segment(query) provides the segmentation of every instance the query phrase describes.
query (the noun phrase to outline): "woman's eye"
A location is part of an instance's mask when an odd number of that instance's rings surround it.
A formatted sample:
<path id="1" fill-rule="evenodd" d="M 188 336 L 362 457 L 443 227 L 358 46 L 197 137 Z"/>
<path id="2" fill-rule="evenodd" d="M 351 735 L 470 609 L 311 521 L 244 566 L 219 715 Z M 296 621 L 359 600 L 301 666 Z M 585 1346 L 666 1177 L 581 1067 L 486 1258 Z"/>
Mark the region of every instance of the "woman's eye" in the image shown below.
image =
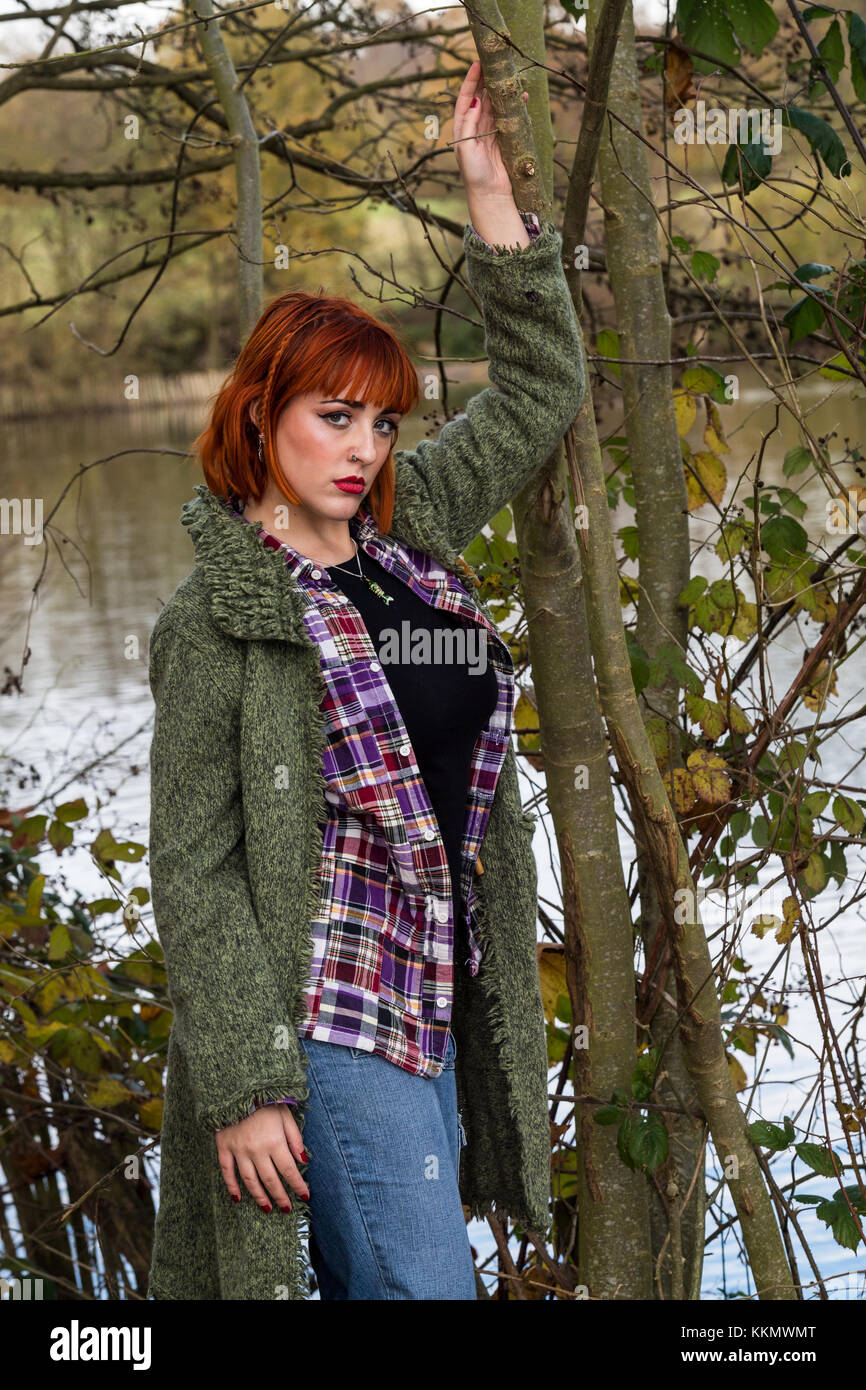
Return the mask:
<path id="1" fill-rule="evenodd" d="M 348 412 L 344 411 L 335 411 L 326 413 L 319 417 L 331 422 L 335 422 L 348 417 Z M 383 432 L 388 436 L 393 435 L 397 431 L 397 426 L 395 422 L 387 418 L 382 418 L 375 423 L 378 425 L 384 425 L 388 428 Z"/>

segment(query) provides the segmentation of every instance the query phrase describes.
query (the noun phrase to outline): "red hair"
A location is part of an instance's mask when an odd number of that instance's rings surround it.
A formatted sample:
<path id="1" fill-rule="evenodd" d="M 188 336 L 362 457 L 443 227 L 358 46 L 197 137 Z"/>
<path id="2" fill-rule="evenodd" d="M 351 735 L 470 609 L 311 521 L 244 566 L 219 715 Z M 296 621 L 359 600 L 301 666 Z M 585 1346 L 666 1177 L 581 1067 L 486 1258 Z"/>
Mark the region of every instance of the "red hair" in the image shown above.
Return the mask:
<path id="1" fill-rule="evenodd" d="M 194 442 L 209 490 L 225 497 L 260 499 L 270 478 L 289 501 L 298 506 L 301 502 L 274 463 L 276 426 L 281 412 L 294 395 L 317 390 L 327 399 L 341 398 L 377 402 L 404 415 L 417 405 L 420 395 L 417 373 L 403 345 L 391 330 L 363 308 L 348 299 L 315 295 L 296 289 L 273 299 L 266 307 L 246 341 L 231 372 L 218 393 L 212 409 L 210 423 Z M 393 513 L 395 432 L 388 458 L 377 474 L 367 500 L 379 529 L 384 535 L 390 528 Z M 259 396 L 264 463 L 258 457 L 258 431 L 249 414 L 249 405 Z"/>

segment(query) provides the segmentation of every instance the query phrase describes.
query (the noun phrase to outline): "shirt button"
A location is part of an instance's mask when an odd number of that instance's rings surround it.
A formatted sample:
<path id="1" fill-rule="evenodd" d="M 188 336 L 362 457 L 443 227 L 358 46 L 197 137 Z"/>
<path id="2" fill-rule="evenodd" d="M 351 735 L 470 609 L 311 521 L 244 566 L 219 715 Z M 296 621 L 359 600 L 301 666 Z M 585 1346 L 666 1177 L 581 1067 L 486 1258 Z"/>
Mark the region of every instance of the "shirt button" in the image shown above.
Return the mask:
<path id="1" fill-rule="evenodd" d="M 435 838 L 436 832 L 431 828 L 427 828 L 424 832 L 423 836 L 425 840 L 431 840 Z"/>
<path id="2" fill-rule="evenodd" d="M 448 920 L 449 912 L 449 904 L 440 900 L 434 907 L 434 911 L 437 921 L 443 923 Z"/>
<path id="3" fill-rule="evenodd" d="M 399 752 L 401 755 L 408 756 L 411 751 L 411 747 L 409 743 L 405 743 L 399 746 Z"/>
<path id="4" fill-rule="evenodd" d="M 370 669 L 376 671 L 381 669 L 380 663 L 374 660 L 370 662 Z"/>
<path id="5" fill-rule="evenodd" d="M 317 579 L 321 578 L 321 571 L 318 569 L 313 569 L 311 573 L 312 578 Z"/>
<path id="6" fill-rule="evenodd" d="M 447 1007 L 449 1001 L 446 996 L 441 996 L 437 998 L 437 1006 L 441 1009 Z"/>

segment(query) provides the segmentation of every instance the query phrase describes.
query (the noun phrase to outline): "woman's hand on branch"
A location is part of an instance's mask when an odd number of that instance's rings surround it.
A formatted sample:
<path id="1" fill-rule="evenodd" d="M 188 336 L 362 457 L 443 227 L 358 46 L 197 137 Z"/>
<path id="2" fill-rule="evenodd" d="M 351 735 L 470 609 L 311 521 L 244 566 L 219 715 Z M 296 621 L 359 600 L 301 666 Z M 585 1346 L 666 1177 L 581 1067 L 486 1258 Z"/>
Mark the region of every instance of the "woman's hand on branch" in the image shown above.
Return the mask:
<path id="1" fill-rule="evenodd" d="M 456 100 L 454 114 L 454 150 L 464 187 L 472 225 L 485 240 L 499 244 L 518 242 L 522 246 L 528 245 L 530 240 L 515 204 L 511 182 L 500 150 L 493 109 L 485 86 L 480 60 L 471 64 Z"/>

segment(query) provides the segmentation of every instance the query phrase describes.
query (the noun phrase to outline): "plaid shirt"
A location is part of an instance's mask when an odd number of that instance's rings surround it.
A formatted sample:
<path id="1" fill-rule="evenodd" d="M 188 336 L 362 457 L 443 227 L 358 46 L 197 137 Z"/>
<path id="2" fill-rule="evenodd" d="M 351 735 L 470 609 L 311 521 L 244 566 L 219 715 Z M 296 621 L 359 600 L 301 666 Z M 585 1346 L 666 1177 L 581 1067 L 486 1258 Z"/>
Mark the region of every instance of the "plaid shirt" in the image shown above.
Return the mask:
<path id="1" fill-rule="evenodd" d="M 303 622 L 319 653 L 326 692 L 320 707 L 325 714 L 327 743 L 322 756 L 328 819 L 324 822 L 319 910 L 312 923 L 313 955 L 300 1036 L 354 1047 L 381 1056 L 416 1075 L 438 1076 L 443 1069 L 452 1008 L 455 930 L 451 876 L 443 840 L 399 710 L 360 613 L 340 589 L 330 584 L 326 570 L 261 528 L 258 539 L 268 548 L 281 551 L 298 587 L 309 601 Z M 515 694 L 513 663 L 509 648 L 462 583 L 427 555 L 380 534 L 370 510 L 362 503 L 348 525 L 359 547 L 430 605 L 481 626 L 487 633 L 487 657 L 496 675 L 498 694 L 495 710 L 477 740 L 471 764 L 463 838 L 461 892 L 469 952 L 464 964 L 476 976 L 482 953 L 472 923 L 475 865 L 510 737 Z M 533 241 L 541 230 L 537 217 L 521 214 Z M 239 522 L 249 525 L 241 510 L 230 509 Z"/>
<path id="2" fill-rule="evenodd" d="M 453 898 L 446 849 L 397 704 L 359 611 L 316 564 L 262 529 L 258 536 L 266 547 L 281 551 L 298 587 L 309 600 L 303 622 L 319 650 L 326 692 L 320 707 L 325 714 L 327 743 L 322 755 L 327 819 L 324 825 L 319 910 L 312 924 L 314 946 L 306 1012 L 298 1034 L 374 1052 L 417 1075 L 440 1075 L 447 1045 L 453 990 L 454 948 Z M 462 894 L 469 952 L 465 965 L 477 975 L 482 955 L 472 924 L 475 866 L 510 735 L 514 701 L 513 663 L 509 648 L 462 583 L 429 556 L 380 534 L 368 508 L 360 506 L 348 525 L 360 548 L 429 604 L 479 625 L 487 632 L 487 657 L 496 675 L 498 695 L 495 711 L 477 739 L 471 765 L 462 851 Z M 249 525 L 241 512 L 232 510 L 238 521 Z"/>

